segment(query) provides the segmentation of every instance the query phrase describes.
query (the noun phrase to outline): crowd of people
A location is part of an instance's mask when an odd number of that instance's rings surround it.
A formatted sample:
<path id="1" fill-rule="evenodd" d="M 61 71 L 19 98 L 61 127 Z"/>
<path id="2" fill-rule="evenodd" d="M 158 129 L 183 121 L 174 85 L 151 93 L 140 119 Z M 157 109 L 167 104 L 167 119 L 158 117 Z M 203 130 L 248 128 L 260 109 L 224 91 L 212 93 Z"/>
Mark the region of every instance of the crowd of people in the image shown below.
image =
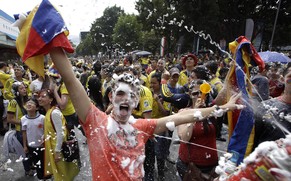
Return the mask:
<path id="1" fill-rule="evenodd" d="M 51 63 L 46 64 L 46 77 L 40 77 L 27 67 L 19 62 L 8 64 L 4 61 L 0 61 L 0 84 L 1 88 L 0 113 L 0 132 L 3 137 L 8 130 L 14 130 L 16 138 L 20 144 L 19 151 L 23 158 L 23 167 L 27 176 L 33 176 L 36 172 L 38 179 L 72 180 L 78 174 L 80 166 L 80 160 L 69 162 L 65 161 L 61 151 L 62 143 L 66 140 L 75 137 L 74 129 L 79 128 L 87 139 L 92 169 L 92 180 L 135 180 L 142 179 L 146 181 L 154 180 L 155 161 L 157 165 L 158 180 L 165 180 L 165 163 L 168 158 L 173 130 L 176 126 L 178 135 L 181 140 L 176 167 L 182 181 L 190 163 L 195 165 L 204 176 L 213 176 L 215 168 L 218 164 L 218 155 L 216 149 L 216 141 L 227 141 L 221 135 L 222 124 L 227 124 L 226 112 L 241 108 L 236 102 L 240 98 L 240 94 L 235 94 L 227 101 L 223 95 L 229 82 L 225 80 L 231 66 L 236 66 L 235 62 L 231 59 L 213 55 L 202 56 L 189 53 L 179 57 L 165 57 L 147 56 L 134 59 L 131 55 L 115 60 L 106 58 L 95 60 L 91 58 L 68 59 L 60 48 L 56 48 L 50 51 Z M 287 131 L 291 131 L 290 117 L 291 103 L 291 64 L 266 64 L 264 71 L 259 72 L 257 67 L 251 67 L 251 81 L 253 85 L 253 104 L 259 106 L 255 111 L 255 139 L 254 150 L 261 142 L 277 140 L 285 137 L 286 133 L 280 126 L 284 127 Z M 274 115 L 280 124 L 274 124 Z M 202 87 L 208 87 L 207 92 L 202 91 Z"/>

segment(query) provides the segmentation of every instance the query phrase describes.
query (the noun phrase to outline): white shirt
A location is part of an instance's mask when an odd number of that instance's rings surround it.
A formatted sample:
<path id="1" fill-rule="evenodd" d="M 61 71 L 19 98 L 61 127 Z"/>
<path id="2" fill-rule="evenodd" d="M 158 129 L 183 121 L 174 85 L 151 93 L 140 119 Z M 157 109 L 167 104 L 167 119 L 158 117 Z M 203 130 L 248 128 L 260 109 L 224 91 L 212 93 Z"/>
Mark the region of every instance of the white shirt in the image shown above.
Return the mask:
<path id="1" fill-rule="evenodd" d="M 44 124 L 45 116 L 38 113 L 37 112 L 37 116 L 33 118 L 28 117 L 28 115 L 26 115 L 21 118 L 22 130 L 26 130 L 27 138 L 27 142 L 29 147 L 35 148 L 42 147 L 43 145 L 44 126 Z"/>

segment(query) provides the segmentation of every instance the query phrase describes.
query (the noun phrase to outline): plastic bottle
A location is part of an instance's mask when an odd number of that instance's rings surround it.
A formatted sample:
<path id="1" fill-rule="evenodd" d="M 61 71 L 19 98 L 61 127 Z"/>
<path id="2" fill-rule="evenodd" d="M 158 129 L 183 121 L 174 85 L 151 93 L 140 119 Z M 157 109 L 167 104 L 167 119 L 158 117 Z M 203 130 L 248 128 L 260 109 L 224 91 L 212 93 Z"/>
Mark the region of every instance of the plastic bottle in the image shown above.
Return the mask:
<path id="1" fill-rule="evenodd" d="M 232 157 L 226 162 L 225 169 L 225 173 L 229 175 L 233 173 L 234 172 L 235 172 L 237 166 L 237 162 L 239 158 L 239 153 L 235 151 L 231 150 L 228 152 L 232 153 Z"/>

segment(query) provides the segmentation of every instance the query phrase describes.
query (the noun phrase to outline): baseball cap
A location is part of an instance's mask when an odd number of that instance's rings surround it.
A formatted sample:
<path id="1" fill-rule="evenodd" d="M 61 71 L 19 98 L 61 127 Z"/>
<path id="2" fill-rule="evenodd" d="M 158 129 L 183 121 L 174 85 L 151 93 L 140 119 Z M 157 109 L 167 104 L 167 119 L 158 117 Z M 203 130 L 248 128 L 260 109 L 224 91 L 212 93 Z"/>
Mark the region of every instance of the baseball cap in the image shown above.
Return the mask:
<path id="1" fill-rule="evenodd" d="M 180 72 L 179 69 L 175 67 L 174 67 L 170 69 L 169 72 L 172 77 L 174 74 L 178 74 L 179 76 Z"/>

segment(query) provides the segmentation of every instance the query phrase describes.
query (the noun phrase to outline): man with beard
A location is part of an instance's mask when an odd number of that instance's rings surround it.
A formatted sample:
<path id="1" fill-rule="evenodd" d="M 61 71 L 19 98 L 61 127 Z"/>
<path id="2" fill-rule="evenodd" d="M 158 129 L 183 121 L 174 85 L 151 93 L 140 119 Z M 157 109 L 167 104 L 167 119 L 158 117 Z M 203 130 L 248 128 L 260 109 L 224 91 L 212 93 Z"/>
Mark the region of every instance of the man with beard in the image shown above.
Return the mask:
<path id="1" fill-rule="evenodd" d="M 110 115 L 107 115 L 94 106 L 90 101 L 85 91 L 80 83 L 75 77 L 65 53 L 61 48 L 55 48 L 50 51 L 50 55 L 61 75 L 69 92 L 71 98 L 86 134 L 90 155 L 92 170 L 92 180 L 141 180 L 143 177 L 143 162 L 145 157 L 144 152 L 146 141 L 155 134 L 161 133 L 176 126 L 187 123 L 198 121 L 202 117 L 207 117 L 217 110 L 233 110 L 241 107 L 234 103 L 240 98 L 240 94 L 235 95 L 230 98 L 229 102 L 219 107 L 215 106 L 207 108 L 186 110 L 176 114 L 162 118 L 156 119 L 134 119 L 131 115 L 133 109 L 137 106 L 139 98 L 139 82 L 130 74 L 125 73 L 113 76 L 112 90 L 109 97 L 113 105 L 113 109 Z"/>

